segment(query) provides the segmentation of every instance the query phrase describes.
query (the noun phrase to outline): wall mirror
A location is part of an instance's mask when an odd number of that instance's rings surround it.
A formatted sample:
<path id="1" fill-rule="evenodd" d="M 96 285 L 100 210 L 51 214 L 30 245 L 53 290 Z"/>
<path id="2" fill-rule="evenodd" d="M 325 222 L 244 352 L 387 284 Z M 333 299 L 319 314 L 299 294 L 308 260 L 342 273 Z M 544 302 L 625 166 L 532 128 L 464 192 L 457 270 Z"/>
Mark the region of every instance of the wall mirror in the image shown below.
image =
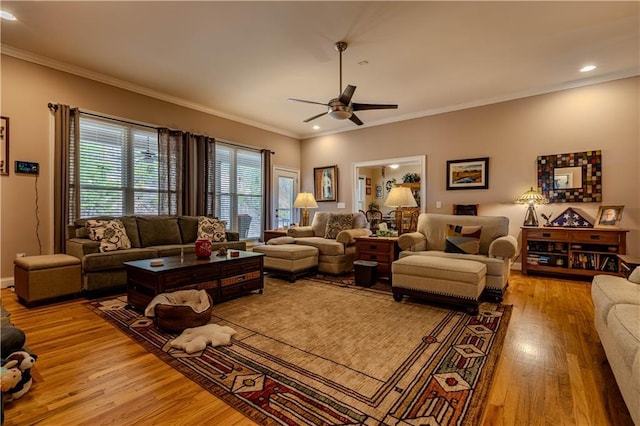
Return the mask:
<path id="1" fill-rule="evenodd" d="M 582 188 L 582 167 L 559 167 L 554 169 L 554 190 L 562 189 L 564 190 L 569 189 Z"/>
<path id="2" fill-rule="evenodd" d="M 601 150 L 573 153 L 538 156 L 537 161 L 538 186 L 545 197 L 551 202 L 602 202 L 602 187 L 601 183 L 602 171 L 602 163 Z"/>

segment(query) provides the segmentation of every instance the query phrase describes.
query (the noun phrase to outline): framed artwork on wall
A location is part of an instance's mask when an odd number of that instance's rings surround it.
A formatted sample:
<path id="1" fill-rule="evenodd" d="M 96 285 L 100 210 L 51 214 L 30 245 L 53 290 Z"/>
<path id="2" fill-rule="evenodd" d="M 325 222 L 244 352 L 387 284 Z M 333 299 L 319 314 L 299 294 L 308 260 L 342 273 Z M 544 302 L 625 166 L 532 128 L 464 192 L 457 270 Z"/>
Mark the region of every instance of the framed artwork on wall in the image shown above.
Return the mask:
<path id="1" fill-rule="evenodd" d="M 366 187 L 366 195 L 371 195 L 371 187 Z"/>
<path id="2" fill-rule="evenodd" d="M 366 178 L 366 186 L 369 187 L 371 186 L 371 178 Z"/>
<path id="3" fill-rule="evenodd" d="M 383 198 L 383 189 L 382 185 L 376 185 L 376 198 L 380 199 Z"/>
<path id="4" fill-rule="evenodd" d="M 447 175 L 447 190 L 480 189 L 488 189 L 489 157 L 478 158 L 455 160 L 451 160 L 447 161 L 446 171 Z"/>
<path id="5" fill-rule="evenodd" d="M 9 175 L 9 117 L 0 117 L 0 175 Z"/>
<path id="6" fill-rule="evenodd" d="M 624 206 L 600 206 L 596 218 L 596 222 L 593 228 L 616 229 L 619 227 L 619 223 L 621 219 Z"/>
<path id="7" fill-rule="evenodd" d="M 320 202 L 329 201 L 337 201 L 337 184 L 338 176 L 337 165 L 324 167 L 314 168 L 314 192 L 315 200 Z"/>
<path id="8" fill-rule="evenodd" d="M 598 150 L 547 155 L 537 157 L 537 179 L 538 187 L 543 195 L 552 203 L 567 202 L 602 202 L 602 152 Z"/>

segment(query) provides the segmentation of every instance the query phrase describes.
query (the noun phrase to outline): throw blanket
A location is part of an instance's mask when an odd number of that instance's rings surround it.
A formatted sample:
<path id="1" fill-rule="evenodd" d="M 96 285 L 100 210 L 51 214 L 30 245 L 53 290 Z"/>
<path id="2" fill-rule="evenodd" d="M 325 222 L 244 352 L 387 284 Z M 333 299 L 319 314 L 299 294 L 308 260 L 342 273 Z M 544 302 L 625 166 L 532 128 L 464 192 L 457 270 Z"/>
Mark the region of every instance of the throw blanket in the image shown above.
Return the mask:
<path id="1" fill-rule="evenodd" d="M 145 310 L 145 316 L 150 317 L 155 317 L 155 306 L 159 304 L 189 306 L 197 313 L 201 313 L 207 310 L 210 306 L 208 295 L 205 290 L 181 290 L 173 292 L 167 293 L 162 293 L 154 297 Z"/>

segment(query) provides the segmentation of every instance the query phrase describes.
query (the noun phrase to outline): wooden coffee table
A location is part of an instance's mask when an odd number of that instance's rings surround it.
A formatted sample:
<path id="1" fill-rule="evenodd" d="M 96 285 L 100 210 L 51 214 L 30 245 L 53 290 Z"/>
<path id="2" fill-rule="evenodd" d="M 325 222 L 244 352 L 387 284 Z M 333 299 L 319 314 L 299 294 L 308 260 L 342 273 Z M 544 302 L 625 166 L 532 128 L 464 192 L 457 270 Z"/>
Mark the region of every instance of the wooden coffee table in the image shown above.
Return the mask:
<path id="1" fill-rule="evenodd" d="M 220 257 L 213 254 L 209 259 L 198 259 L 194 254 L 160 258 L 163 262 L 163 266 L 151 266 L 151 259 L 123 262 L 127 273 L 127 300 L 129 305 L 142 313 L 153 297 L 161 293 L 189 289 L 205 289 L 211 296 L 214 303 L 220 302 L 256 290 L 261 294 L 264 286 L 263 277 L 263 254 L 244 251 L 236 251 L 239 255 L 233 258 L 229 254 Z"/>

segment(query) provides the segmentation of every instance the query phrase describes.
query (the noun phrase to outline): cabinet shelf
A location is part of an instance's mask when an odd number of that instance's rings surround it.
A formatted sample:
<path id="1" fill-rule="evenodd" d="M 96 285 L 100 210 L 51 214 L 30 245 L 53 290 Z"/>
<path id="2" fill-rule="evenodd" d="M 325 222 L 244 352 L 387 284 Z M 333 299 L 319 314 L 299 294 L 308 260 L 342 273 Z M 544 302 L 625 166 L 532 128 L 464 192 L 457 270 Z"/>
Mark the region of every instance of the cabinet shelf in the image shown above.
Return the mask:
<path id="1" fill-rule="evenodd" d="M 532 272 L 548 273 L 555 275 L 593 276 L 599 274 L 612 274 L 619 275 L 621 270 L 620 263 L 617 254 L 626 254 L 626 236 L 627 230 L 618 230 L 583 228 L 554 228 L 522 227 L 522 272 L 526 275 Z"/>

